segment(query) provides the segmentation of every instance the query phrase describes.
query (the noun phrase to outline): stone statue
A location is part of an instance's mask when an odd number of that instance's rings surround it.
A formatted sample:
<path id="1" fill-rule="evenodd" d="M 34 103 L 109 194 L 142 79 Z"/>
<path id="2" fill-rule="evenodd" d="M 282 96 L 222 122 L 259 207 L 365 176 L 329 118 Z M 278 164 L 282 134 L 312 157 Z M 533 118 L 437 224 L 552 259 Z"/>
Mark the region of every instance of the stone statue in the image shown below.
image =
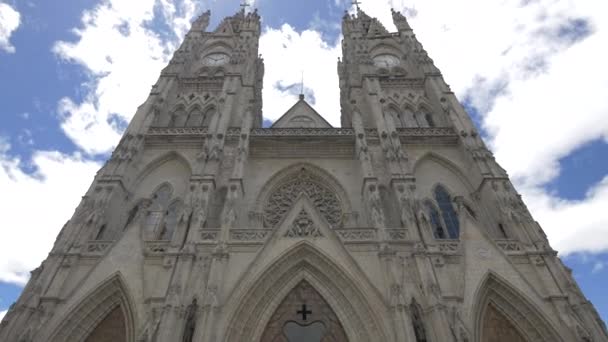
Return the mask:
<path id="1" fill-rule="evenodd" d="M 182 342 L 192 342 L 193 340 L 195 330 L 196 326 L 196 319 L 198 308 L 197 300 L 198 299 L 194 298 L 191 304 L 188 306 L 186 314 L 186 319 L 183 336 Z"/>

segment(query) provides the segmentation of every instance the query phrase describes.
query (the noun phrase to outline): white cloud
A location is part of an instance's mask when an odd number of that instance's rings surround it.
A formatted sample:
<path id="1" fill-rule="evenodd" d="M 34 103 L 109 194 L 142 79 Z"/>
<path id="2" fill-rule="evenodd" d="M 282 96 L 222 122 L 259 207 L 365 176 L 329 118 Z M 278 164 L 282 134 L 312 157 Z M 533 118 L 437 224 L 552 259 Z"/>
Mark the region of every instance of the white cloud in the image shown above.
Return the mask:
<path id="1" fill-rule="evenodd" d="M 62 117 L 62 127 L 66 134 L 81 148 L 87 153 L 96 154 L 109 152 L 119 139 L 120 131 L 109 122 L 113 114 L 127 121 L 131 119 L 137 107 L 146 99 L 151 87 L 157 80 L 161 70 L 166 66 L 172 53 L 188 29 L 196 8 L 193 0 L 183 0 L 177 4 L 166 0 L 153 0 L 131 1 L 110 0 L 103 2 L 92 10 L 85 12 L 82 18 L 82 28 L 73 30 L 79 39 L 75 42 L 57 42 L 53 50 L 56 54 L 65 61 L 81 64 L 90 74 L 91 80 L 85 87 L 86 98 L 83 102 L 77 103 L 66 97 L 59 102 L 59 112 Z M 150 28 L 151 21 L 160 15 L 169 28 L 169 33 L 160 33 Z"/>
<path id="2" fill-rule="evenodd" d="M 300 33 L 296 32 L 291 26 L 285 24 L 279 29 L 266 28 L 260 39 L 260 52 L 264 58 L 265 68 L 263 97 L 264 105 L 264 116 L 275 121 L 297 102 L 303 71 L 305 88 L 314 90 L 315 102 L 314 106 L 334 126 L 340 126 L 339 87 L 337 75 L 337 59 L 342 54 L 338 43 L 331 46 L 323 41 L 319 32 L 311 30 L 307 30 Z M 296 88 L 290 91 L 284 88 L 294 84 Z"/>
<path id="3" fill-rule="evenodd" d="M 4 310 L 6 311 L 0 311 L 0 321 L 1 321 L 8 311 L 9 310 Z"/>
<path id="4" fill-rule="evenodd" d="M 598 262 L 595 262 L 593 267 L 592 270 L 592 274 L 596 274 L 604 270 L 606 265 L 605 263 L 601 261 L 596 261 Z"/>
<path id="5" fill-rule="evenodd" d="M 0 50 L 3 50 L 9 53 L 15 53 L 15 47 L 11 45 L 10 40 L 12 33 L 19 27 L 20 23 L 20 13 L 10 6 L 4 3 L 0 3 Z"/>
<path id="6" fill-rule="evenodd" d="M 9 145 L 3 138 L 0 142 L 0 188 L 5 195 L 0 197 L 0 207 L 4 208 L 0 230 L 0 281 L 23 285 L 29 277 L 29 271 L 37 267 L 51 249 L 54 240 L 63 224 L 70 218 L 81 197 L 86 191 L 100 165 L 94 162 L 84 160 L 78 155 L 71 156 L 51 151 L 39 151 L 33 157 L 31 163 L 37 170 L 36 175 L 28 175 L 21 170 L 22 162 L 8 155 Z"/>

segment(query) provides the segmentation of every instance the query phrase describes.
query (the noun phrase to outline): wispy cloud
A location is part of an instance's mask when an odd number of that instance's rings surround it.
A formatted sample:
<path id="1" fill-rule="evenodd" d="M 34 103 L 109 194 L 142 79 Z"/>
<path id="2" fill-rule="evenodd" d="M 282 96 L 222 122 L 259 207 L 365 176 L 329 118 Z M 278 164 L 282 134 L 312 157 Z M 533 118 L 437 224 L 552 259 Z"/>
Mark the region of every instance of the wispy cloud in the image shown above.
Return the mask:
<path id="1" fill-rule="evenodd" d="M 90 154 L 100 154 L 109 152 L 118 141 L 121 133 L 112 123 L 112 116 L 116 115 L 127 121 L 131 119 L 136 109 L 146 98 L 152 85 L 156 82 L 161 69 L 167 64 L 172 54 L 189 28 L 191 19 L 197 8 L 193 0 L 185 0 L 174 2 L 163 0 L 146 0 L 131 2 L 112 0 L 105 1 L 83 14 L 81 27 L 73 30 L 79 39 L 75 41 L 61 41 L 56 43 L 53 50 L 62 60 L 82 65 L 89 75 L 88 92 L 84 101 L 78 103 L 67 97 L 61 100 L 58 106 L 64 132 L 84 151 Z M 160 34 L 159 27 L 154 27 L 153 22 L 160 22 L 171 31 L 167 34 Z"/>
<path id="2" fill-rule="evenodd" d="M 9 5 L 5 3 L 0 3 L 0 50 L 4 50 L 5 52 L 12 53 L 16 51 L 15 47 L 11 45 L 10 40 L 11 36 L 15 30 L 19 27 L 20 23 L 20 13 L 13 8 Z"/>

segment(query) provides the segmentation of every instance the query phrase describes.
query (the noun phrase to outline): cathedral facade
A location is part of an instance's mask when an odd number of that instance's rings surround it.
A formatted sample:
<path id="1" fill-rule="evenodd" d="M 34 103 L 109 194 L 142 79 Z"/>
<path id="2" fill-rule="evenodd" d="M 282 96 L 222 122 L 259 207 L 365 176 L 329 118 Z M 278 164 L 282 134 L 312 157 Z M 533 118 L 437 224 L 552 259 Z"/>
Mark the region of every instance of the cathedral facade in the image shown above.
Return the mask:
<path id="1" fill-rule="evenodd" d="M 341 128 L 333 128 L 302 96 L 271 128 L 262 128 L 262 91 L 264 64 L 257 51 L 261 28 L 259 14 L 242 11 L 223 20 L 215 30 L 207 31 L 211 13 L 201 14 L 133 119 L 109 161 L 101 168 L 74 214 L 61 231 L 47 259 L 31 274 L 31 279 L 0 325 L 0 341 L 181 342 L 573 342 L 608 341 L 607 329 L 527 209 L 506 174 L 483 143 L 473 123 L 400 13 L 392 12 L 398 32 L 389 33 L 378 20 L 359 10 L 343 17 L 343 56 L 337 66 L 340 82 Z"/>

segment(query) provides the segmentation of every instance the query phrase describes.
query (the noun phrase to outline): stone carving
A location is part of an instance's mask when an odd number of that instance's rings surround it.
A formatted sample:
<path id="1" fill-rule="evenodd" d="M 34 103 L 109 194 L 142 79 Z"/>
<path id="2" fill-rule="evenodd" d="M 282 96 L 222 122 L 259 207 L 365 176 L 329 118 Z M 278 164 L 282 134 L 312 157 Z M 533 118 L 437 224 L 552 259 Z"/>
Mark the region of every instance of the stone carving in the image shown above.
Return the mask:
<path id="1" fill-rule="evenodd" d="M 213 241 L 217 240 L 219 235 L 219 231 L 217 230 L 213 230 L 213 231 L 204 229 L 206 230 L 201 230 L 200 233 L 201 240 L 206 241 Z"/>
<path id="2" fill-rule="evenodd" d="M 410 311 L 413 329 L 415 334 L 416 342 L 427 342 L 426 333 L 423 320 L 422 319 L 421 311 L 418 305 L 414 299 L 410 305 Z"/>
<path id="3" fill-rule="evenodd" d="M 518 252 L 523 251 L 523 249 L 518 241 L 514 240 L 497 240 L 496 242 L 497 244 L 503 251 L 508 252 Z"/>
<path id="4" fill-rule="evenodd" d="M 305 195 L 310 199 L 312 203 L 332 227 L 336 228 L 340 226 L 343 217 L 342 208 L 339 200 L 335 193 L 318 181 L 315 176 L 304 169 L 293 178 L 282 184 L 271 194 L 266 203 L 263 210 L 263 221 L 265 227 L 272 228 L 278 224 L 300 196 Z"/>
<path id="5" fill-rule="evenodd" d="M 96 254 L 100 254 L 104 252 L 111 244 L 113 242 L 105 241 L 91 241 L 87 244 L 86 251 L 89 253 Z"/>
<path id="6" fill-rule="evenodd" d="M 319 229 L 314 223 L 306 211 L 302 210 L 295 219 L 290 228 L 284 236 L 290 238 L 312 238 L 323 237 L 323 235 Z"/>
<path id="7" fill-rule="evenodd" d="M 344 241 L 349 241 L 353 242 L 362 241 L 372 241 L 376 240 L 376 229 L 340 229 L 336 231 L 339 237 Z"/>
<path id="8" fill-rule="evenodd" d="M 186 313 L 186 320 L 184 328 L 184 334 L 183 332 L 182 342 L 192 342 L 193 340 L 195 330 L 196 326 L 196 319 L 198 308 L 197 298 L 193 298 L 192 303 L 188 307 Z"/>
<path id="9" fill-rule="evenodd" d="M 269 234 L 273 230 L 265 229 L 242 229 L 238 230 L 232 230 L 230 234 L 232 240 L 239 241 L 251 242 L 264 241 Z"/>
<path id="10" fill-rule="evenodd" d="M 400 241 L 407 240 L 407 233 L 408 231 L 404 229 L 386 229 L 389 240 L 395 240 Z"/>
<path id="11" fill-rule="evenodd" d="M 371 218 L 373 226 L 377 228 L 382 228 L 386 227 L 385 221 L 384 214 L 382 210 L 382 204 L 379 192 L 376 185 L 372 184 L 368 188 L 368 194 L 367 199 L 368 205 L 370 209 L 371 214 Z"/>
<path id="12" fill-rule="evenodd" d="M 439 250 L 440 252 L 449 254 L 458 253 L 460 250 L 460 242 L 458 241 L 439 241 Z"/>

